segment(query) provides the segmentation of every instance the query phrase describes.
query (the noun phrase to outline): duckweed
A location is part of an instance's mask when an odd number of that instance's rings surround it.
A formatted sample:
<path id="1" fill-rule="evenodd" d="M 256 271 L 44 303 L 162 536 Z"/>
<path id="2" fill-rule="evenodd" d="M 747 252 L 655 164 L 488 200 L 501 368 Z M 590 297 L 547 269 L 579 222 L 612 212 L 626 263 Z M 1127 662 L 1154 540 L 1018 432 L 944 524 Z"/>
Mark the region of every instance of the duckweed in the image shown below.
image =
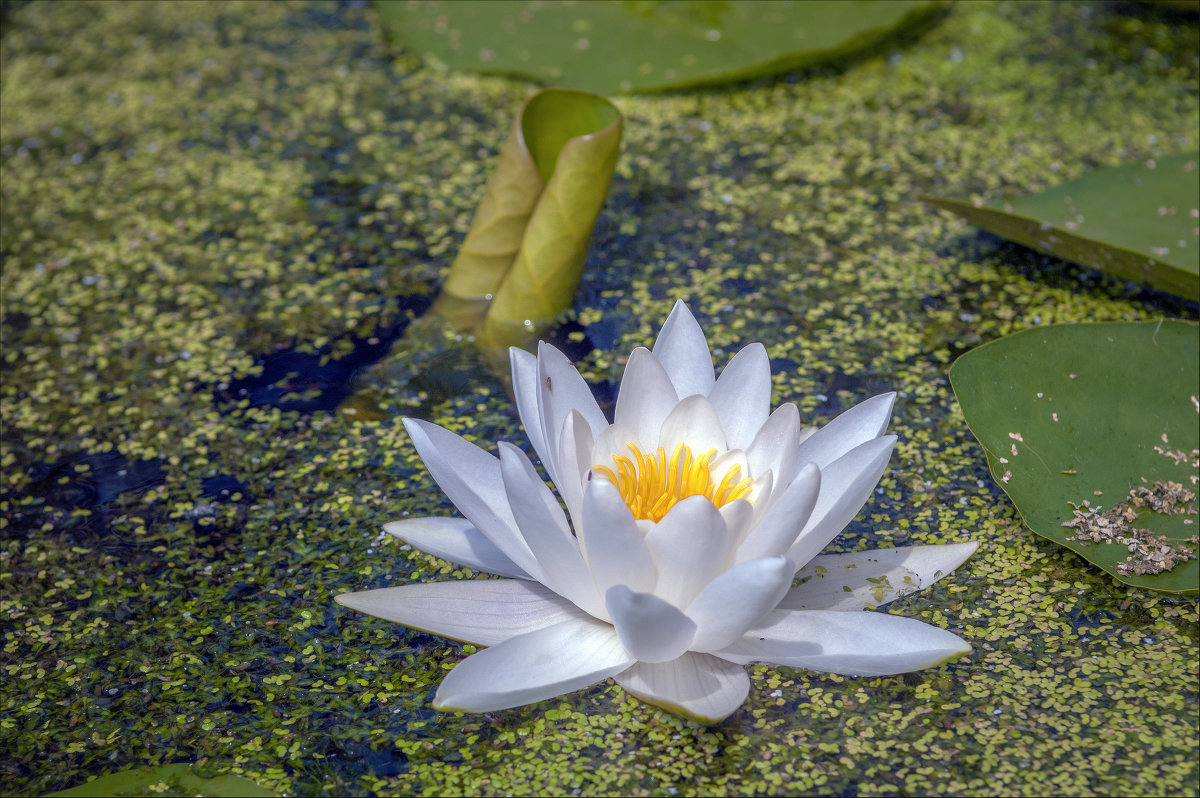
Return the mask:
<path id="1" fill-rule="evenodd" d="M 371 6 L 350 3 L 75 3 L 5 4 L 0 55 L 3 300 L 0 574 L 5 629 L 0 650 L 0 778 L 4 792 L 38 795 L 123 769 L 176 763 L 245 776 L 285 794 L 847 794 L 1190 794 L 1197 784 L 1197 604 L 1130 590 L 1027 531 L 990 477 L 945 379 L 948 363 L 974 345 L 1039 323 L 1197 316 L 1196 307 L 1010 245 L 922 205 L 918 193 L 988 198 L 1047 186 L 1091 169 L 1198 146 L 1196 22 L 1108 4 L 958 4 L 919 39 L 833 69 L 706 92 L 615 99 L 628 120 L 626 142 L 571 319 L 580 368 L 609 401 L 628 351 L 648 342 L 677 296 L 687 299 L 709 333 L 719 365 L 747 341 L 763 340 L 774 360 L 775 402 L 793 401 L 816 423 L 878 391 L 897 389 L 897 451 L 876 495 L 833 546 L 846 549 L 977 539 L 981 552 L 953 576 L 888 608 L 951 629 L 975 645 L 971 657 L 922 673 L 869 680 L 755 666 L 749 701 L 724 724 L 703 729 L 639 703 L 610 682 L 559 700 L 484 716 L 435 713 L 431 694 L 465 647 L 335 607 L 336 592 L 470 575 L 380 535 L 382 523 L 402 516 L 451 512 L 397 422 L 406 413 L 430 418 L 476 441 L 525 440 L 505 388 L 464 341 L 421 315 L 378 363 L 359 370 L 337 411 L 305 409 L 317 386 L 298 374 L 278 385 L 281 403 L 258 403 L 230 388 L 258 375 L 268 354 L 294 352 L 332 360 L 418 314 L 400 298 L 430 295 L 462 239 L 503 134 L 530 85 L 426 69 L 406 53 L 388 53 Z M 153 479 L 133 480 L 127 468 L 154 463 Z"/>

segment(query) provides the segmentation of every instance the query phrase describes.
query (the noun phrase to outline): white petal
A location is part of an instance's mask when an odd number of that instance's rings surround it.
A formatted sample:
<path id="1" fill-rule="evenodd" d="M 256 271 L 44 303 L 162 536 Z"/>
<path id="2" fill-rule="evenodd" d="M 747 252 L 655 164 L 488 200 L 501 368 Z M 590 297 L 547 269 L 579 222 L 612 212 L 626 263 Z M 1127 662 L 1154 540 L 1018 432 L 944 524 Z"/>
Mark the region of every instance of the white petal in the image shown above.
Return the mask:
<path id="1" fill-rule="evenodd" d="M 797 457 L 797 463 L 816 462 L 823 470 L 830 464 L 856 447 L 883 434 L 887 427 L 895 399 L 895 393 L 885 393 L 868 399 L 845 411 L 806 439 L 801 445 Z"/>
<path id="2" fill-rule="evenodd" d="M 423 517 L 390 522 L 382 528 L 388 533 L 431 555 L 478 571 L 525 579 L 531 578 L 466 519 L 442 517 Z"/>
<path id="3" fill-rule="evenodd" d="M 719 509 L 728 532 L 730 542 L 729 549 L 733 550 L 737 548 L 751 529 L 756 515 L 756 507 L 744 499 L 738 499 L 723 506 Z"/>
<path id="4" fill-rule="evenodd" d="M 736 711 L 749 693 L 750 681 L 744 668 L 707 654 L 687 653 L 677 659 L 661 663 L 638 663 L 612 678 L 625 690 L 646 702 L 703 723 L 717 723 Z"/>
<path id="5" fill-rule="evenodd" d="M 652 594 L 643 592 L 635 593 L 623 585 L 616 585 L 606 592 L 606 606 L 620 640 L 631 656 L 639 661 L 655 663 L 675 659 L 687 651 L 696 633 L 696 624 L 675 606 Z"/>
<path id="6" fill-rule="evenodd" d="M 418 419 L 404 418 L 403 423 L 429 472 L 461 513 L 509 558 L 533 578 L 538 579 L 542 574 L 534 558 L 517 529 L 503 484 L 499 460 L 457 435 L 436 425 Z"/>
<path id="7" fill-rule="evenodd" d="M 746 498 L 753 506 L 753 524 L 764 516 L 774 500 L 783 494 L 782 490 L 776 491 L 774 485 L 774 473 L 768 470 L 757 476 L 754 481 Z"/>
<path id="8" fill-rule="evenodd" d="M 591 457 L 594 441 L 590 427 L 580 413 L 573 410 L 568 414 L 559 438 L 559 448 L 557 460 L 559 472 L 555 482 L 572 518 L 578 520 L 581 516 L 582 497 L 584 485 L 592 465 Z"/>
<path id="9" fill-rule="evenodd" d="M 615 472 L 614 457 L 619 455 L 628 458 L 633 455 L 627 444 L 635 442 L 635 432 L 629 427 L 619 424 L 614 424 L 607 427 L 597 436 L 591 452 L 589 468 L 596 465 L 604 465 Z"/>
<path id="10" fill-rule="evenodd" d="M 721 479 L 730 468 L 737 466 L 738 470 L 738 481 L 751 476 L 748 458 L 743 450 L 737 449 L 726 449 L 712 459 L 709 465 L 710 475 L 712 480 L 719 483 Z"/>
<path id="11" fill-rule="evenodd" d="M 433 702 L 437 709 L 482 712 L 505 709 L 551 698 L 587 687 L 625 670 L 633 661 L 619 641 L 612 626 L 589 618 L 582 620 L 571 620 L 515 637 L 474 654 L 458 664 L 444 679 Z"/>
<path id="12" fill-rule="evenodd" d="M 703 331 L 681 299 L 677 300 L 653 347 L 653 353 L 664 368 L 676 390 L 678 397 L 683 398 L 695 394 L 708 395 L 715 381 L 712 359 Z"/>
<path id="13" fill-rule="evenodd" d="M 952 633 L 914 619 L 874 612 L 779 611 L 770 614 L 764 623 L 749 630 L 742 639 L 715 654 L 732 662 L 743 663 L 760 661 L 846 675 L 875 676 L 898 674 L 931 667 L 959 658 L 971 650 L 970 645 Z"/>
<path id="14" fill-rule="evenodd" d="M 509 351 L 514 393 L 519 416 L 529 439 L 552 479 L 558 484 L 551 452 L 547 444 L 543 418 L 539 409 L 538 386 L 538 361 L 535 355 L 515 347 L 510 347 Z"/>
<path id="15" fill-rule="evenodd" d="M 920 589 L 920 579 L 918 575 L 900 566 L 884 566 L 859 560 L 850 560 L 840 563 L 831 562 L 830 558 L 845 557 L 849 555 L 823 555 L 815 558 L 797 573 L 797 578 L 807 580 L 787 593 L 778 605 L 778 609 L 801 610 L 822 610 L 852 612 L 877 607 Z"/>
<path id="16" fill-rule="evenodd" d="M 513 637 L 570 620 L 583 620 L 589 617 L 573 604 L 542 585 L 522 580 L 485 579 L 408 585 L 338 595 L 334 599 L 342 605 L 419 630 L 479 645 L 495 645 Z"/>
<path id="17" fill-rule="evenodd" d="M 820 469 L 811 463 L 806 466 L 781 495 L 771 505 L 762 518 L 750 531 L 737 550 L 734 559 L 735 564 L 765 557 L 771 557 L 787 553 L 808 520 L 820 494 L 822 485 Z"/>
<path id="18" fill-rule="evenodd" d="M 860 510 L 874 488 L 885 469 L 896 439 L 892 434 L 871 440 L 859 446 L 821 470 L 821 492 L 816 505 L 805 527 L 787 554 L 797 565 L 804 565 L 832 540 Z"/>
<path id="19" fill-rule="evenodd" d="M 614 585 L 624 585 L 636 592 L 652 592 L 656 576 L 650 555 L 636 521 L 617 488 L 604 478 L 594 478 L 588 485 L 583 498 L 583 513 L 580 538 L 596 589 L 602 596 Z"/>
<path id="20" fill-rule="evenodd" d="M 674 506 L 644 537 L 658 574 L 653 593 L 678 607 L 687 607 L 700 591 L 723 571 L 730 551 L 731 539 L 722 515 L 705 496 L 693 496 L 684 499 Z"/>
<path id="21" fill-rule="evenodd" d="M 699 456 L 714 448 L 721 453 L 727 448 L 726 437 L 718 414 L 707 398 L 697 395 L 692 395 L 677 403 L 666 417 L 656 437 L 657 445 L 664 448 L 668 456 L 672 454 L 677 444 L 682 443 L 690 447 L 695 456 Z"/>
<path id="22" fill-rule="evenodd" d="M 912 546 L 861 552 L 870 558 L 877 559 L 883 563 L 891 561 L 915 573 L 920 577 L 922 589 L 928 587 L 954 571 L 976 552 L 979 544 L 976 540 L 959 543 Z"/>
<path id="23" fill-rule="evenodd" d="M 600 596 L 592 585 L 589 572 L 580 552 L 578 543 L 566 523 L 561 507 L 522 451 L 508 442 L 500 442 L 503 479 L 517 524 L 542 571 L 541 582 L 559 594 L 573 601 L 584 610 L 593 614 L 603 614 Z"/>
<path id="24" fill-rule="evenodd" d="M 796 578 L 808 580 L 789 591 L 777 609 L 857 611 L 870 606 L 881 606 L 899 597 L 927 587 L 953 571 L 977 549 L 977 542 L 916 546 L 817 556 L 797 572 Z"/>
<path id="25" fill-rule="evenodd" d="M 648 349 L 639 346 L 630 354 L 620 386 L 614 416 L 615 423 L 630 428 L 634 433 L 634 440 L 644 452 L 652 448 L 659 437 L 659 432 L 663 422 L 677 403 L 678 398 L 670 379 L 659 362 Z"/>
<path id="26" fill-rule="evenodd" d="M 526 519 L 533 525 L 538 525 L 554 529 L 559 532 L 559 537 L 572 538 L 565 515 L 557 499 L 533 466 L 523 451 L 507 441 L 500 441 L 497 446 L 500 452 L 501 472 L 509 502 L 519 530 L 524 534 L 527 528 Z"/>
<path id="27" fill-rule="evenodd" d="M 685 612 L 699 627 L 691 647 L 693 651 L 715 651 L 723 648 L 739 638 L 776 606 L 790 586 L 795 567 L 787 557 L 773 557 L 746 562 L 729 569 L 714 580 L 699 594 Z"/>
<path id="28" fill-rule="evenodd" d="M 794 474 L 794 464 L 799 442 L 799 416 L 796 404 L 786 403 L 777 408 L 762 426 L 746 450 L 746 454 L 751 475 L 756 476 L 768 470 L 780 476 L 790 476 Z"/>
<path id="29" fill-rule="evenodd" d="M 752 343 L 737 353 L 721 373 L 708 397 L 720 417 L 730 448 L 744 449 L 748 447 L 769 416 L 771 396 L 771 378 L 769 360 L 762 343 Z"/>
<path id="30" fill-rule="evenodd" d="M 596 436 L 608 424 L 595 399 L 590 388 L 566 356 L 553 346 L 539 342 L 537 361 L 537 389 L 539 413 L 541 415 L 546 446 L 545 454 L 553 459 L 559 451 L 558 438 L 568 413 L 572 410 L 579 411 Z M 553 470 L 553 477 L 557 481 L 557 465 Z"/>

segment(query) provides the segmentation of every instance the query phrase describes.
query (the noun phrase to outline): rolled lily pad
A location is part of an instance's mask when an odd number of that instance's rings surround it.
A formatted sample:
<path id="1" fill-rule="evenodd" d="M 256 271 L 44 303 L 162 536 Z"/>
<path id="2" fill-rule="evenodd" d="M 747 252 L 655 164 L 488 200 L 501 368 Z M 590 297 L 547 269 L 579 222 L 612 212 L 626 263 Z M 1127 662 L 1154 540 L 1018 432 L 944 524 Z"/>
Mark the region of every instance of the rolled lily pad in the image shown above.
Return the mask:
<path id="1" fill-rule="evenodd" d="M 657 91 L 716 84 L 793 71 L 867 50 L 894 33 L 928 20 L 943 3 L 924 0 L 807 0 L 803 2 L 779 2 L 691 0 L 592 0 L 588 2 L 510 2 L 506 0 L 419 2 L 380 0 L 376 3 L 385 31 L 399 43 L 451 68 L 521 77 L 549 84 L 606 94 Z"/>
<path id="2" fill-rule="evenodd" d="M 945 197 L 924 196 L 925 201 L 969 219 L 972 223 L 1030 248 L 1191 300 L 1200 298 L 1200 153 L 1190 152 L 1173 155 L 1133 166 L 1099 169 L 1040 193 L 979 205 Z"/>
<path id="3" fill-rule="evenodd" d="M 619 152 L 623 119 L 616 107 L 604 97 L 572 90 L 550 89 L 533 94 L 523 105 L 506 140 L 464 243 L 446 278 L 438 309 L 452 318 L 471 319 L 471 314 L 458 311 L 475 307 L 486 312 L 483 335 L 504 346 L 570 308 L 582 271 L 593 226 L 604 203 Z"/>
<path id="4" fill-rule="evenodd" d="M 1159 574 L 1130 574 L 1125 563 L 1131 552 L 1126 545 L 1078 540 L 1072 523 L 1077 515 L 1112 511 L 1137 491 L 1147 491 L 1156 485 L 1174 484 L 1198 493 L 1196 460 L 1199 443 L 1200 326 L 1179 321 L 1046 326 L 1032 329 L 983 345 L 961 356 L 950 369 L 950 380 L 968 425 L 985 450 L 991 472 L 1032 531 L 1072 550 L 1126 584 L 1159 591 L 1195 596 L 1200 590 L 1200 562 L 1193 558 Z M 1174 512 L 1157 512 L 1142 506 L 1132 524 L 1179 543 L 1197 535 L 1194 497 Z"/>
<path id="5" fill-rule="evenodd" d="M 67 798 L 84 798 L 114 796 L 142 796 L 149 795 L 172 796 L 212 796 L 216 798 L 235 798 L 239 796 L 274 796 L 275 794 L 246 778 L 228 774 L 207 778 L 198 775 L 191 766 L 184 764 L 172 764 L 151 768 L 137 768 L 108 775 L 66 790 L 50 794 Z"/>

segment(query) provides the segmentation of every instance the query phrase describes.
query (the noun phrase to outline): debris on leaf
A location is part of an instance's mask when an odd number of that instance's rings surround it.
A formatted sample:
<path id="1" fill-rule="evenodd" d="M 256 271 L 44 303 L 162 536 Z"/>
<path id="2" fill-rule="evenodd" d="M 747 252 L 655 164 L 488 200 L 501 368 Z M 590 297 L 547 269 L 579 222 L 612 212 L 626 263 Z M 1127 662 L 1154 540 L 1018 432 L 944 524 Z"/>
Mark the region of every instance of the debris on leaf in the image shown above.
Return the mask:
<path id="1" fill-rule="evenodd" d="M 1198 541 L 1196 534 L 1185 540 L 1169 538 L 1132 525 L 1139 518 L 1136 508 L 1147 507 L 1152 511 L 1170 515 L 1196 515 L 1196 505 L 1191 503 L 1196 494 L 1177 483 L 1156 481 L 1152 487 L 1137 486 L 1130 489 L 1127 500 L 1118 503 L 1107 511 L 1094 508 L 1085 500 L 1082 505 L 1071 504 L 1074 517 L 1061 525 L 1075 530 L 1075 539 L 1083 542 L 1120 544 L 1126 546 L 1130 554 L 1116 569 L 1124 575 L 1143 575 L 1163 573 L 1193 558 Z"/>

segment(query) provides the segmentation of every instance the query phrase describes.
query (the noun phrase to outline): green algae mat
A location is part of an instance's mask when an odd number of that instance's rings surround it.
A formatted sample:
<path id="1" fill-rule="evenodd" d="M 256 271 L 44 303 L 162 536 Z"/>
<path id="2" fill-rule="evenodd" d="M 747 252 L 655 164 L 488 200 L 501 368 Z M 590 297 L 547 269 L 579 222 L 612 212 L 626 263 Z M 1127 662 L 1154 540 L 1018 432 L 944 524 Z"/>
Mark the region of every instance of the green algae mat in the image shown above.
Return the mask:
<path id="1" fill-rule="evenodd" d="M 471 576 L 381 533 L 392 519 L 451 513 L 398 421 L 425 417 L 478 442 L 525 441 L 512 400 L 466 336 L 442 328 L 427 309 L 466 235 L 513 118 L 536 85 L 433 68 L 387 39 L 373 7 L 359 4 L 5 4 L 0 29 L 0 401 L 0 612 L 0 792 L 42 796 L 129 771 L 164 775 L 146 791 L 223 789 L 236 776 L 275 794 L 888 795 L 1194 794 L 1197 780 L 1197 603 L 1127 585 L 1030 530 L 997 482 L 953 395 L 946 371 L 967 350 L 1051 323 L 1197 321 L 1196 304 L 1008 242 L 921 202 L 921 194 L 987 204 L 1048 189 L 1096 171 L 1197 150 L 1200 35 L 1193 15 L 1108 4 L 953 4 L 923 30 L 832 66 L 703 91 L 612 97 L 624 121 L 621 152 L 571 311 L 546 336 L 571 356 L 608 411 L 628 351 L 651 340 L 676 298 L 685 298 L 708 334 L 718 365 L 750 341 L 764 342 L 775 370 L 773 403 L 796 402 L 806 423 L 822 423 L 869 396 L 894 389 L 896 450 L 877 491 L 829 551 L 978 540 L 980 552 L 948 578 L 885 609 L 951 630 L 974 647 L 967 658 L 903 677 L 857 678 L 753 665 L 748 701 L 724 723 L 703 728 L 644 705 L 610 682 L 549 702 L 483 715 L 440 714 L 430 705 L 438 683 L 471 648 L 346 611 L 332 602 L 338 592 Z"/>

